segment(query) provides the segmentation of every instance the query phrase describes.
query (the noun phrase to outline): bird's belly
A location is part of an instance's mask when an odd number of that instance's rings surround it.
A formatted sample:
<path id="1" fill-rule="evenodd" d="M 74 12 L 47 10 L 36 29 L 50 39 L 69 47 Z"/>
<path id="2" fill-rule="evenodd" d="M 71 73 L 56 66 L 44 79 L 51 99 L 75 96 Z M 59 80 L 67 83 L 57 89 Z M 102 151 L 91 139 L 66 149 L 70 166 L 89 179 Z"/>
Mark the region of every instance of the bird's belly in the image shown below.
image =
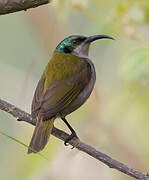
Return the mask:
<path id="1" fill-rule="evenodd" d="M 94 87 L 95 82 L 96 78 L 96 75 L 94 69 L 93 69 L 90 81 L 89 82 L 79 95 L 77 97 L 73 102 L 72 100 L 72 103 L 59 114 L 61 115 L 59 116 L 64 117 L 77 109 L 82 105 L 85 103 L 85 102 L 89 97 Z"/>

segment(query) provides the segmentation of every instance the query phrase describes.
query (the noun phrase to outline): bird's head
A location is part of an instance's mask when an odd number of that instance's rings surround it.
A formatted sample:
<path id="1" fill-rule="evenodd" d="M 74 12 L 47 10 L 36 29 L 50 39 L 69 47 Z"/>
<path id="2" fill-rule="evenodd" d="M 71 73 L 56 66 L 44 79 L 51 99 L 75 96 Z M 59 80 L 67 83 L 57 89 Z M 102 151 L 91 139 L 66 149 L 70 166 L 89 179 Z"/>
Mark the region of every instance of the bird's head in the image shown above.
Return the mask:
<path id="1" fill-rule="evenodd" d="M 56 48 L 56 51 L 62 53 L 67 53 L 75 55 L 81 57 L 79 56 L 84 57 L 88 56 L 89 48 L 90 44 L 94 41 L 100 39 L 105 39 L 103 38 L 109 39 L 113 39 L 113 40 L 115 39 L 111 37 L 106 35 L 96 35 L 87 37 L 85 36 L 77 35 L 73 35 L 71 36 L 70 36 L 66 38 L 62 41 L 60 42 Z"/>

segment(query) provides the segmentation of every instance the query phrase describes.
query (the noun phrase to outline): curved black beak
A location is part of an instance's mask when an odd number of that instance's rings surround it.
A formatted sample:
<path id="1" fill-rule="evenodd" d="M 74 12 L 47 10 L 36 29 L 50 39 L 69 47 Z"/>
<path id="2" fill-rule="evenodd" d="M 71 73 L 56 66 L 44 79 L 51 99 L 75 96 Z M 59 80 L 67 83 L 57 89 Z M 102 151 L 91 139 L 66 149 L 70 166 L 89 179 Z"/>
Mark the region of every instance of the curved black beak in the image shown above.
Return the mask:
<path id="1" fill-rule="evenodd" d="M 105 35 L 95 35 L 93 36 L 87 37 L 87 40 L 86 38 L 85 43 L 90 43 L 96 40 L 101 39 L 110 39 L 115 40 L 115 39 L 109 36 Z"/>

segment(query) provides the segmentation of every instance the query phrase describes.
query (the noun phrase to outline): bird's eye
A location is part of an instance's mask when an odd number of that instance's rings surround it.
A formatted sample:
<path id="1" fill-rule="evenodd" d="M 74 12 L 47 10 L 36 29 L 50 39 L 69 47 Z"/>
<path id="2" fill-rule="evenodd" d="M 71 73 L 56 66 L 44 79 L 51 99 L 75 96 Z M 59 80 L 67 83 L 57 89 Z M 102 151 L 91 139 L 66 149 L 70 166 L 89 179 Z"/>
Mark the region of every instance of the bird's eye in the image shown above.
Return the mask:
<path id="1" fill-rule="evenodd" d="M 78 43 L 78 41 L 77 40 L 73 40 L 72 43 L 73 45 L 77 45 Z"/>

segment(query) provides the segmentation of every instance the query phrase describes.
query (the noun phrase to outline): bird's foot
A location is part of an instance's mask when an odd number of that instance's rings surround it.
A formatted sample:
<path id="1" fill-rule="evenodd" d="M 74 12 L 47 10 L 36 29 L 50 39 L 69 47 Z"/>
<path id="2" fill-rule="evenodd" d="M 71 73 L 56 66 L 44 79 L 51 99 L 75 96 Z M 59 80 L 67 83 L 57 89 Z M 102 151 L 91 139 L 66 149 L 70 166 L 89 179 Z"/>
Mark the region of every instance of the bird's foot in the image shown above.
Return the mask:
<path id="1" fill-rule="evenodd" d="M 64 145 L 67 146 L 69 145 L 69 141 L 70 141 L 75 138 L 79 139 L 78 138 L 78 137 L 76 133 L 75 132 L 71 132 L 73 133 L 67 137 L 69 138 L 66 138 L 65 142 L 64 140 Z M 72 150 L 74 147 L 73 145 Z"/>

